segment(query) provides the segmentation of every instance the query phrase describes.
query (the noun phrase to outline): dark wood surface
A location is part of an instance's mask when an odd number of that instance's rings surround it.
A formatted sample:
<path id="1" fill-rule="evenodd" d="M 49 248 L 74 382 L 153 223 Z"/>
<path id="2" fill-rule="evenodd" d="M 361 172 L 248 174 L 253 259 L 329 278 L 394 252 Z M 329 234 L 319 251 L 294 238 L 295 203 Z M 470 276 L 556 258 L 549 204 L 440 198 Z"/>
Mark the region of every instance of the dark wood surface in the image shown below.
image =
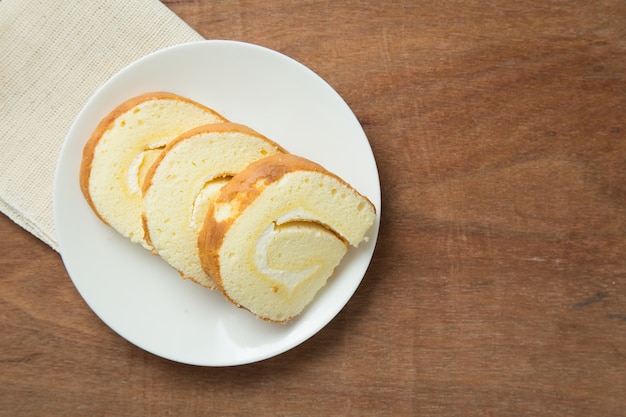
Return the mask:
<path id="1" fill-rule="evenodd" d="M 356 294 L 337 318 L 309 341 L 275 358 L 249 365 L 229 368 L 203 368 L 177 364 L 148 354 L 116 335 L 91 312 L 73 286 L 57 253 L 0 215 L 0 416 L 152 415 L 279 416 L 626 416 L 626 3 L 621 0 L 593 1 L 306 1 L 167 1 L 163 2 L 206 38 L 243 40 L 278 50 L 305 64 L 329 82 L 350 105 L 366 131 L 378 163 L 382 185 L 383 207 L 379 242 L 370 268 Z"/>

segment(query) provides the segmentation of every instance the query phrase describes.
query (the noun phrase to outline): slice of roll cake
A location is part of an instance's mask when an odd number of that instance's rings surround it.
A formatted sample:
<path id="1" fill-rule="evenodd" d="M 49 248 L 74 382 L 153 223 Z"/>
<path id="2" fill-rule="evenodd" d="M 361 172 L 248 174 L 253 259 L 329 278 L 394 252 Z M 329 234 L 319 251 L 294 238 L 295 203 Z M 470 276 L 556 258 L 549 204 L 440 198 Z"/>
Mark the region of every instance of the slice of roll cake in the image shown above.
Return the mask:
<path id="1" fill-rule="evenodd" d="M 285 322 L 301 313 L 325 284 L 347 251 L 349 245 L 356 246 L 366 238 L 366 233 L 375 221 L 376 213 L 373 204 L 344 181 L 319 165 L 304 158 L 289 154 L 277 154 L 252 163 L 221 189 L 209 209 L 198 239 L 201 263 L 208 274 L 213 277 L 226 297 L 237 306 L 245 308 L 262 319 L 275 322 Z"/>
<path id="2" fill-rule="evenodd" d="M 185 133 L 169 143 L 148 171 L 143 186 L 143 220 L 146 240 L 153 249 L 154 253 L 159 255 L 184 277 L 192 280 L 208 288 L 215 289 L 216 285 L 203 269 L 198 254 L 198 234 L 210 203 L 220 188 L 252 162 L 270 155 L 285 152 L 280 146 L 246 126 L 232 123 L 222 123 L 201 126 Z"/>
<path id="3" fill-rule="evenodd" d="M 80 184 L 82 192 L 90 205 L 100 219 L 114 228 L 122 235 L 147 247 L 142 226 L 142 205 L 141 190 L 145 174 L 152 163 L 158 156 L 166 144 L 184 132 L 201 125 L 227 121 L 211 109 L 193 101 L 171 93 L 157 92 L 140 95 L 119 105 L 101 121 L 84 147 L 80 175 Z"/>

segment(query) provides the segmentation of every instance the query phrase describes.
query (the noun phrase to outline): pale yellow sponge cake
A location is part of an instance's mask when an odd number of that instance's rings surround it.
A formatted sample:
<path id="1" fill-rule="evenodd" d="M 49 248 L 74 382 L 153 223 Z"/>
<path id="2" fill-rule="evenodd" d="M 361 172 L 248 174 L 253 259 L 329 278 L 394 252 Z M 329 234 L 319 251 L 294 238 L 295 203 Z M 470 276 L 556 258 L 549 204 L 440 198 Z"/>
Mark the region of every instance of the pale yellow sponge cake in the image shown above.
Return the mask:
<path id="1" fill-rule="evenodd" d="M 184 278 L 188 278 L 210 289 L 216 289 L 215 283 L 202 267 L 198 253 L 198 235 L 209 205 L 221 187 L 251 163 L 264 157 L 285 152 L 280 146 L 257 132 L 243 125 L 232 123 L 221 123 L 201 126 L 186 132 L 168 144 L 146 174 L 143 190 L 143 220 L 146 239 L 153 251 L 171 265 Z"/>
<path id="2" fill-rule="evenodd" d="M 80 175 L 80 187 L 87 201 L 101 219 L 133 242 L 149 247 L 145 241 L 142 223 L 142 198 L 141 191 L 145 173 L 167 144 L 181 134 L 195 127 L 211 123 L 225 122 L 227 120 L 211 109 L 194 101 L 171 93 L 158 92 L 144 94 L 133 98 L 121 104 L 112 111 L 101 121 L 84 147 Z"/>
<path id="3" fill-rule="evenodd" d="M 210 207 L 198 238 L 198 246 L 202 265 L 209 275 L 213 277 L 228 300 L 265 320 L 284 323 L 301 313 L 325 284 L 351 245 L 356 246 L 366 239 L 366 233 L 375 222 L 376 212 L 373 204 L 344 181 L 314 162 L 292 154 L 278 154 L 255 161 L 234 177 L 221 189 Z"/>

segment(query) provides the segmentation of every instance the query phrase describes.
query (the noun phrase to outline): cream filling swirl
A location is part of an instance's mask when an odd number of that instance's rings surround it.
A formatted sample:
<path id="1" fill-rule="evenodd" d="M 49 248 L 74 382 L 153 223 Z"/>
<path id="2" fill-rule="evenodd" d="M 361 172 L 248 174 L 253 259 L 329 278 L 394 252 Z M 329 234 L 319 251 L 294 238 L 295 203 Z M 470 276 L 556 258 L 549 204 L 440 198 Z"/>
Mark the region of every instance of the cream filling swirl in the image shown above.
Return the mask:
<path id="1" fill-rule="evenodd" d="M 145 149 L 137 154 L 132 160 L 127 170 L 126 177 L 126 183 L 131 194 L 140 194 L 144 181 L 146 173 L 152 164 L 157 158 L 160 152 L 164 149 L 165 145 L 164 143 L 153 143 L 148 145 Z"/>
<path id="2" fill-rule="evenodd" d="M 272 222 L 262 231 L 257 240 L 255 248 L 254 262 L 257 269 L 265 276 L 271 279 L 282 283 L 291 290 L 299 283 L 314 274 L 320 267 L 320 265 L 309 266 L 299 270 L 281 269 L 272 268 L 270 260 L 271 257 L 281 257 L 288 258 L 290 254 L 274 253 L 270 253 L 271 250 L 281 250 L 280 245 L 271 245 L 278 238 L 280 231 L 280 226 L 292 222 L 310 222 L 316 219 L 315 217 L 301 208 L 298 208 L 282 215 Z M 304 233 L 320 233 L 315 230 L 302 229 Z"/>

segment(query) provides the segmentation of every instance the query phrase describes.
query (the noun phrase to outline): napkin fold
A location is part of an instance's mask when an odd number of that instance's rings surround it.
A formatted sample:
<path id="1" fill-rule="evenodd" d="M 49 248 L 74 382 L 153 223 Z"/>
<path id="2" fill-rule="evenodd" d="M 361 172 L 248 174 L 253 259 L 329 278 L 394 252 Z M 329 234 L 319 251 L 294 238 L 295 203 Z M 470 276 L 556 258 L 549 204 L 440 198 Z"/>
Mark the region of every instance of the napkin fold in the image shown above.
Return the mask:
<path id="1" fill-rule="evenodd" d="M 124 66 L 153 51 L 176 44 L 199 40 L 203 38 L 158 0 L 0 0 L 0 137 L 0 210 L 15 222 L 58 251 L 52 211 L 53 184 L 57 159 L 65 137 L 75 117 L 85 103 L 98 87 Z"/>

